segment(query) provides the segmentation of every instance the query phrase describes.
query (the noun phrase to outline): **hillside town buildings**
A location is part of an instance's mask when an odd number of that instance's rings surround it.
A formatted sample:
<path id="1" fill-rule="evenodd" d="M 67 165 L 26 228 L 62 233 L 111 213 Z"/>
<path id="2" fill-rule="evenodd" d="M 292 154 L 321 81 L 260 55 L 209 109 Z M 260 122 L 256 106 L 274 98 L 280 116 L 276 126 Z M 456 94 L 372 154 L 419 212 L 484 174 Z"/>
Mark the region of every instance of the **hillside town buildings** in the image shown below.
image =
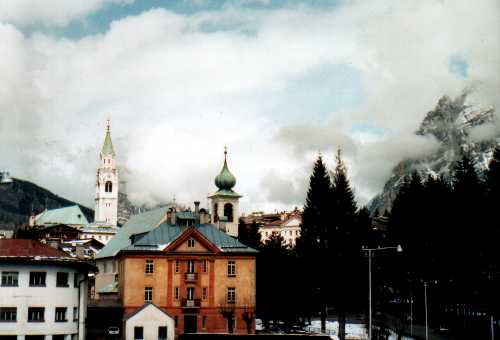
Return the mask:
<path id="1" fill-rule="evenodd" d="M 88 274 L 93 271 L 94 267 L 63 252 L 34 240 L 10 239 L 0 239 L 0 333 L 3 339 L 45 339 L 49 335 L 54 340 L 85 339 L 85 326 L 87 299 L 87 288 Z"/>

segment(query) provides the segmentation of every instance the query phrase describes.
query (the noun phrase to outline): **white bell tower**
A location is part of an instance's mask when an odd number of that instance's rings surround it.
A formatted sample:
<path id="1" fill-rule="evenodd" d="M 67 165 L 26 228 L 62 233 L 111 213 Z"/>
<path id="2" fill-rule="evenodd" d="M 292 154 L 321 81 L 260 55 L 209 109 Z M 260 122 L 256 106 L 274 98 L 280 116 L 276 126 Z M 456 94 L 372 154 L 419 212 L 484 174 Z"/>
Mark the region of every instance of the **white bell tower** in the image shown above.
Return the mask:
<path id="1" fill-rule="evenodd" d="M 118 171 L 116 167 L 115 153 L 113 147 L 110 132 L 110 124 L 108 119 L 106 130 L 105 140 L 99 156 L 100 158 L 100 164 L 97 170 L 96 183 L 95 212 L 94 222 L 117 227 L 118 203 L 118 186 L 119 182 L 118 175 Z"/>

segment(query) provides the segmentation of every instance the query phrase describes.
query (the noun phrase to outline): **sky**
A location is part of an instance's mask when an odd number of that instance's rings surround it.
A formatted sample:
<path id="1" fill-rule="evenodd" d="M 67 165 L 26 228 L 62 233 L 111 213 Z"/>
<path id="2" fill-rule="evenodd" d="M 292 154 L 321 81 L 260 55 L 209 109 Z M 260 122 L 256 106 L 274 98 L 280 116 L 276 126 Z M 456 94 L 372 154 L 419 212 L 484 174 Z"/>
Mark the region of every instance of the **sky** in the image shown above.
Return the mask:
<path id="1" fill-rule="evenodd" d="M 155 204 L 172 200 L 188 204 L 199 199 L 205 206 L 207 194 L 215 192 L 214 179 L 222 167 L 224 146 L 228 147 L 228 165 L 237 180 L 235 190 L 242 195 L 242 212 L 283 210 L 303 206 L 314 159 L 321 153 L 328 167 L 334 169 L 336 149 L 341 148 L 358 203 L 365 204 L 381 190 L 393 167 L 403 159 L 423 156 L 437 149 L 437 141 L 413 134 L 421 121 L 443 95 L 456 96 L 468 87 L 474 90 L 470 100 L 482 106 L 497 106 L 500 89 L 500 2 L 496 0 L 338 0 L 334 1 L 266 0 L 73 0 L 3 0 L 0 12 L 0 170 L 8 170 L 13 177 L 30 180 L 62 196 L 93 208 L 95 174 L 107 119 L 111 120 L 111 134 L 129 196 L 136 204 Z"/>

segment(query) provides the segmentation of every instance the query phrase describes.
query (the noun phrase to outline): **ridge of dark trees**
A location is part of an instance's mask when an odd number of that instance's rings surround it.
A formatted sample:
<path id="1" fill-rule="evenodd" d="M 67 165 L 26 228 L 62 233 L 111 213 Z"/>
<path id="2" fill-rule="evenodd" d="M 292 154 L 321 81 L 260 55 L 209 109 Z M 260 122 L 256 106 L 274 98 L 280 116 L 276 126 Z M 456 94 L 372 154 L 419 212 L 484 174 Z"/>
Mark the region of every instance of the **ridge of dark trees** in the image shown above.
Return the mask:
<path id="1" fill-rule="evenodd" d="M 372 261 L 372 287 L 375 324 L 380 328 L 389 327 L 397 332 L 409 334 L 410 316 L 413 324 L 425 324 L 423 285 L 427 284 L 430 327 L 449 328 L 456 338 L 479 338 L 488 336 L 490 315 L 498 321 L 500 301 L 498 289 L 500 277 L 500 223 L 497 213 L 500 202 L 500 149 L 496 148 L 484 178 L 478 176 L 470 157 L 466 154 L 456 163 L 452 179 L 432 176 L 421 178 L 416 172 L 404 178 L 390 213 L 376 217 L 386 222 L 381 226 L 373 222 L 366 208 L 358 208 L 349 182 L 346 168 L 338 152 L 335 169 L 330 173 L 321 156 L 316 159 L 311 176 L 304 209 L 301 235 L 294 249 L 284 245 L 282 237 L 276 234 L 264 244 L 257 243 L 258 225 L 247 229 L 246 242 L 260 250 L 257 262 L 257 315 L 268 325 L 272 322 L 289 325 L 319 316 L 324 322 L 328 314 L 339 318 L 339 339 L 345 339 L 345 319 L 349 313 L 367 313 L 368 271 L 366 253 L 361 249 L 401 245 L 404 251 L 400 253 L 388 251 L 375 252 Z"/>

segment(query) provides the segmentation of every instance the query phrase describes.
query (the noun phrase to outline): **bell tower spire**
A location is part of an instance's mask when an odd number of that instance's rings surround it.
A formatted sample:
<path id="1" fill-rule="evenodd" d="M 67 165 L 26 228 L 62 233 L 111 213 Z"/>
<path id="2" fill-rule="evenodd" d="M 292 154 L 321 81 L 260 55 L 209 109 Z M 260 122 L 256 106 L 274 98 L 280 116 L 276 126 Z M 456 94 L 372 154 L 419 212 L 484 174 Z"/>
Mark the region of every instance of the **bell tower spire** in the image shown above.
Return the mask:
<path id="1" fill-rule="evenodd" d="M 97 170 L 96 185 L 95 212 L 95 222 L 113 226 L 117 226 L 118 198 L 118 186 L 119 182 L 118 175 L 118 170 L 116 166 L 115 154 L 112 142 L 110 128 L 110 120 L 108 119 L 106 123 L 106 130 L 104 142 L 100 154 L 99 153 L 100 163 Z"/>
<path id="2" fill-rule="evenodd" d="M 212 212 L 211 216 L 212 220 L 211 222 L 230 235 L 236 237 L 238 236 L 239 204 L 239 200 L 242 196 L 233 191 L 233 188 L 236 184 L 236 178 L 229 170 L 227 162 L 227 147 L 224 147 L 224 161 L 222 169 L 215 179 L 215 184 L 218 189 L 214 194 L 209 196 L 211 203 Z"/>

